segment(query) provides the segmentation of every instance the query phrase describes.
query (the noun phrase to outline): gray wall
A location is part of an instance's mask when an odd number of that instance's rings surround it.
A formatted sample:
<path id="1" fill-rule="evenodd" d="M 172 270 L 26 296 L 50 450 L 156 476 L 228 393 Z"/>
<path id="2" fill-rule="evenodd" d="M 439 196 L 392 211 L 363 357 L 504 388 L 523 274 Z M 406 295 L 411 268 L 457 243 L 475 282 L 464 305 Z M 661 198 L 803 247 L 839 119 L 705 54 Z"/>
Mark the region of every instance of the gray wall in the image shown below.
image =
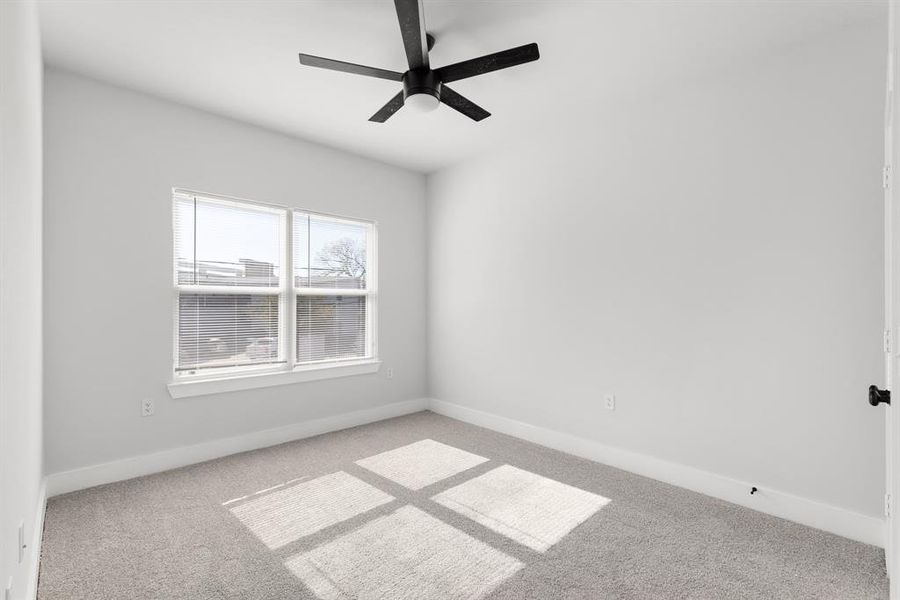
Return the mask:
<path id="1" fill-rule="evenodd" d="M 45 210 L 46 439 L 47 469 L 51 473 L 425 396 L 425 216 L 423 176 L 49 68 L 45 82 L 46 181 Z M 377 220 L 379 228 L 379 350 L 384 363 L 381 373 L 175 400 L 170 398 L 165 385 L 171 378 L 173 316 L 171 194 L 173 186 Z M 155 399 L 156 416 L 140 417 L 140 399 Z M 385 377 L 386 367 L 394 368 L 394 379 Z"/>
<path id="2" fill-rule="evenodd" d="M 25 598 L 35 571 L 34 539 L 42 476 L 42 251 L 41 232 L 42 158 L 41 111 L 42 61 L 35 3 L 29 2 L 0 2 L 0 594 L 12 577 L 12 597 Z M 22 563 L 18 559 L 18 526 L 23 521 L 27 547 Z"/>
<path id="3" fill-rule="evenodd" d="M 668 460 L 879 517 L 884 486 L 884 413 L 865 404 L 865 387 L 884 378 L 881 349 L 883 269 L 881 185 L 885 27 L 840 32 L 756 64 L 743 64 L 707 82 L 686 82 L 627 107 L 570 106 L 551 116 L 539 115 L 540 124 L 500 151 L 429 177 L 429 384 L 432 397 Z M 616 411 L 604 410 L 603 395 L 617 393 Z"/>

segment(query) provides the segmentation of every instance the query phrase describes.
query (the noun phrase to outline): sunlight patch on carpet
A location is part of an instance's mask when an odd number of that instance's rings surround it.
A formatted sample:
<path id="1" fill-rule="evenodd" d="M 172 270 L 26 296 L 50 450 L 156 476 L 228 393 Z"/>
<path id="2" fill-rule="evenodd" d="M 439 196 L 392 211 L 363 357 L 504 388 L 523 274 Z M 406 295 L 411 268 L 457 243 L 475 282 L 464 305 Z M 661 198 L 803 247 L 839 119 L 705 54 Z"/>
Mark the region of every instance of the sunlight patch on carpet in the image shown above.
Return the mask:
<path id="1" fill-rule="evenodd" d="M 503 553 L 412 506 L 405 506 L 390 514 L 373 520 L 362 527 L 308 552 L 291 557 L 284 564 L 321 600 L 349 600 L 359 598 L 375 600 L 479 600 L 524 566 L 521 562 Z"/>
<path id="2" fill-rule="evenodd" d="M 473 520 L 488 528 L 540 552 L 544 552 L 609 502 L 609 499 L 509 465 L 504 465 L 434 496 L 432 500 Z"/>
<path id="3" fill-rule="evenodd" d="M 334 473 L 269 493 L 228 509 L 269 548 L 274 549 L 392 501 L 393 497 L 342 471 Z"/>
<path id="4" fill-rule="evenodd" d="M 426 439 L 418 442 L 363 459 L 355 462 L 360 466 L 412 490 L 418 490 L 487 461 L 488 459 L 430 439 Z"/>

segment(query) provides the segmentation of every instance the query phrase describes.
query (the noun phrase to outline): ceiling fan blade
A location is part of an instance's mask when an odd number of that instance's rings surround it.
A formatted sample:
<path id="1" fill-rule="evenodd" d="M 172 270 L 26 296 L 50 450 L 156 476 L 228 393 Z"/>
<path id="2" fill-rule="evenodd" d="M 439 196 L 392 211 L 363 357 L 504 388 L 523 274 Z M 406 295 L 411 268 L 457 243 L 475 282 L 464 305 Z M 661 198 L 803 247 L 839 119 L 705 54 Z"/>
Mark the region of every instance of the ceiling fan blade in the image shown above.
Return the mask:
<path id="1" fill-rule="evenodd" d="M 383 123 L 401 108 L 405 104 L 402 90 L 389 101 L 371 117 L 370 116 L 369 121 L 374 122 Z"/>
<path id="2" fill-rule="evenodd" d="M 475 76 L 537 60 L 540 56 L 537 43 L 532 43 L 526 45 L 445 66 L 435 70 L 442 82 L 447 83 Z"/>
<path id="3" fill-rule="evenodd" d="M 423 0 L 395 0 L 395 4 L 408 63 L 410 70 L 429 69 L 428 44 L 424 19 Z"/>
<path id="4" fill-rule="evenodd" d="M 300 63 L 304 65 L 337 71 L 397 81 L 402 81 L 402 74 L 397 72 L 341 61 L 301 53 L 299 55 Z"/>
<path id="5" fill-rule="evenodd" d="M 477 122 L 489 117 L 492 114 L 446 86 L 441 86 L 440 101 Z"/>

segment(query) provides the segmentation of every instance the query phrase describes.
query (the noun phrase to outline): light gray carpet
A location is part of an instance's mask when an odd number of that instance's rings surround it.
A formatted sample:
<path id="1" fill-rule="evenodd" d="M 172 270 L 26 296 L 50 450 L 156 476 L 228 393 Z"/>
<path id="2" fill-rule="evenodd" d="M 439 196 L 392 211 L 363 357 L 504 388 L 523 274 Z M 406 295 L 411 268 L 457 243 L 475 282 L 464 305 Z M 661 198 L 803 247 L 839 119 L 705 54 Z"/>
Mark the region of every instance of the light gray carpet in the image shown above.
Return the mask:
<path id="1" fill-rule="evenodd" d="M 724 599 L 755 598 L 846 600 L 888 598 L 882 550 L 436 415 L 425 412 L 53 498 L 47 508 L 39 586 L 39 600 L 225 600 L 346 598 L 471 600 L 574 599 Z M 398 453 L 375 456 L 413 444 Z"/>

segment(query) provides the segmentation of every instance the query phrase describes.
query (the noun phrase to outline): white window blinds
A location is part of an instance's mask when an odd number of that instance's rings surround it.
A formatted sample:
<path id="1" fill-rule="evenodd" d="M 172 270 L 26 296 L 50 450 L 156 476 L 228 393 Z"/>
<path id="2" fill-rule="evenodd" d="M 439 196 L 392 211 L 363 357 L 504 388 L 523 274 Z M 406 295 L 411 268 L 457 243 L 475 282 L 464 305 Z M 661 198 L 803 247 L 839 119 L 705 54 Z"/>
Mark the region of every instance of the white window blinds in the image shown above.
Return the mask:
<path id="1" fill-rule="evenodd" d="M 177 294 L 175 322 L 175 371 L 177 376 L 224 375 L 247 370 L 287 370 L 309 365 L 374 357 L 373 224 L 252 203 L 176 192 L 174 198 L 174 281 Z"/>
<path id="2" fill-rule="evenodd" d="M 279 297 L 275 295 L 225 294 L 198 294 L 182 292 L 179 297 L 178 344 L 178 371 L 191 371 L 252 366 L 282 362 L 279 350 Z"/>

